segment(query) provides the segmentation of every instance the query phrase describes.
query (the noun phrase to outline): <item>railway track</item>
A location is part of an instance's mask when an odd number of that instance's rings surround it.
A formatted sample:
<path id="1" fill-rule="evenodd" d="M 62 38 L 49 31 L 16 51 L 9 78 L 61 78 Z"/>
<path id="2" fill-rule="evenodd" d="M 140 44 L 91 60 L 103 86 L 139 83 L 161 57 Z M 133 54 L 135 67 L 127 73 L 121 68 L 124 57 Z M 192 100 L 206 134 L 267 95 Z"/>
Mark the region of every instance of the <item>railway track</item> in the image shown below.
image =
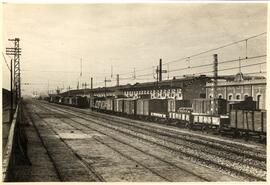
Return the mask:
<path id="1" fill-rule="evenodd" d="M 161 165 L 167 165 L 166 169 L 171 169 L 173 168 L 184 172 L 186 176 L 190 177 L 190 175 L 197 181 L 210 181 L 205 177 L 201 176 L 185 169 L 176 165 L 175 164 L 164 159 L 158 156 L 152 154 L 146 151 L 134 146 L 131 144 L 117 138 L 117 133 L 116 135 L 110 134 L 103 130 L 98 129 L 91 127 L 91 128 L 87 125 L 83 124 L 80 122 L 73 120 L 71 121 L 74 123 L 66 123 L 66 121 L 60 118 L 59 118 L 63 124 L 64 123 L 65 123 L 77 130 L 85 134 L 89 133 L 85 130 L 91 130 L 97 132 L 110 138 L 110 141 L 114 141 L 118 143 L 113 145 L 101 138 L 95 137 L 94 138 L 96 141 L 105 145 L 126 158 L 138 164 L 148 170 L 155 175 L 166 181 L 170 182 L 174 180 L 170 178 L 165 176 L 160 172 L 156 171 L 155 168 L 152 169 L 138 160 L 137 160 L 130 156 L 126 154 L 125 155 L 125 150 L 127 147 L 131 148 L 135 151 L 140 153 L 140 155 L 145 155 L 152 158 L 151 160 L 156 160 L 160 163 L 164 163 Z M 53 111 L 49 109 L 44 107 L 43 108 L 49 111 Z M 124 146 L 122 147 L 114 147 L 120 145 L 119 144 Z M 78 123 L 81 127 L 82 128 L 78 128 Z"/>
<path id="2" fill-rule="evenodd" d="M 192 133 L 192 134 L 178 130 L 176 131 L 172 129 L 162 126 L 161 130 L 158 124 L 152 124 L 152 122 L 143 122 L 138 120 L 123 118 L 125 117 L 120 117 L 108 114 L 90 111 L 86 109 L 78 109 L 76 108 L 63 105 L 54 104 L 54 106 L 70 110 L 92 116 L 94 116 L 99 119 L 102 119 L 110 121 L 113 120 L 117 121 L 119 123 L 127 124 L 131 124 L 134 126 L 142 126 L 146 128 L 164 131 L 165 133 L 176 136 L 183 140 L 190 141 L 197 144 L 207 145 L 208 143 L 208 147 L 215 148 L 221 150 L 225 150 L 238 155 L 243 155 L 246 157 L 250 157 L 256 159 L 254 160 L 262 161 L 266 161 L 266 154 L 265 150 L 261 150 L 257 148 L 253 148 L 244 146 L 243 144 L 239 144 L 232 141 L 228 142 L 228 139 L 227 141 L 219 140 L 215 138 L 213 139 L 207 135 L 205 136 L 200 135 Z M 45 104 L 51 105 L 50 104 L 46 102 Z"/>
<path id="3" fill-rule="evenodd" d="M 45 134 L 43 132 L 42 134 L 42 129 L 39 128 L 35 122 L 32 115 L 27 115 L 32 123 L 37 133 L 39 138 L 49 157 L 53 165 L 56 172 L 57 176 L 60 181 L 67 181 L 67 179 L 61 170 L 56 163 L 56 158 L 55 160 L 53 156 L 56 154 L 51 149 L 48 143 L 49 143 L 48 140 L 46 140 L 41 136 Z M 93 181 L 97 181 L 104 182 L 105 180 L 96 172 L 95 171 L 88 163 L 73 150 L 53 129 L 47 124 L 49 131 L 53 132 L 56 136 L 57 135 L 61 142 L 65 144 L 65 145 L 68 149 L 80 162 L 89 172 L 90 175 L 93 180 Z M 41 118 L 36 112 L 34 116 Z"/>
<path id="4" fill-rule="evenodd" d="M 125 123 L 120 121 L 114 121 L 110 120 L 110 124 L 98 122 L 98 124 L 121 133 L 156 145 L 162 148 L 170 151 L 183 157 L 183 155 L 190 160 L 198 163 L 198 162 L 205 165 L 209 165 L 218 169 L 220 168 L 229 174 L 233 173 L 234 175 L 241 176 L 249 180 L 253 180 L 264 181 L 266 177 L 265 167 L 265 163 L 264 158 L 256 155 L 252 155 L 251 153 L 245 154 L 239 157 L 239 153 L 231 147 L 230 150 L 235 152 L 233 155 L 226 150 L 226 146 L 221 153 L 218 149 L 223 147 L 216 147 L 216 151 L 207 151 L 207 147 L 213 145 L 208 143 L 203 146 L 201 141 L 199 144 L 187 138 L 184 138 L 189 141 L 184 144 L 179 142 L 182 138 L 177 137 L 171 134 L 165 134 L 159 130 L 159 131 L 154 129 L 150 130 L 150 125 L 148 128 L 135 126 L 129 123 Z M 97 122 L 96 119 L 91 119 L 76 115 L 76 117 L 93 122 Z M 75 114 L 61 110 L 59 110 L 66 113 Z M 75 112 L 85 114 L 81 112 L 76 110 Z M 102 119 L 107 121 L 109 120 L 103 117 Z M 151 141 L 151 137 L 156 139 L 152 140 Z M 228 157 L 229 153 L 232 156 Z M 146 137 L 150 135 L 150 137 Z"/>

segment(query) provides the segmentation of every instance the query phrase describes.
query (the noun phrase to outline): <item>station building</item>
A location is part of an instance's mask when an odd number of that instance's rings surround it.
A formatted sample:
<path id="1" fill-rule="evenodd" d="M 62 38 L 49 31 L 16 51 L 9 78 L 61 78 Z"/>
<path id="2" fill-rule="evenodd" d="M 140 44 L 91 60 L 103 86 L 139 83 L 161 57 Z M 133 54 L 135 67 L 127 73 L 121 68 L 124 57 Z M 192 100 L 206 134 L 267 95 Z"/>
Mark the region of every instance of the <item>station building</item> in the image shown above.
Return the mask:
<path id="1" fill-rule="evenodd" d="M 242 73 L 238 73 L 232 81 L 228 80 L 224 81 L 220 81 L 220 79 L 217 83 L 217 87 L 216 96 L 219 98 L 223 98 L 229 101 L 242 101 L 246 99 L 244 98 L 251 97 L 257 104 L 257 108 L 260 109 L 266 109 L 266 85 L 267 83 L 265 78 L 263 77 L 250 77 L 246 76 L 246 78 Z M 206 84 L 206 95 L 209 99 L 213 97 L 213 82 L 209 82 L 207 83 Z"/>
<path id="2" fill-rule="evenodd" d="M 163 99 L 192 100 L 198 98 L 213 98 L 213 77 L 208 76 L 204 75 L 199 76 L 186 76 L 182 78 L 178 79 L 167 80 L 152 82 L 130 84 L 110 87 L 105 87 L 90 89 L 85 89 L 71 90 L 60 94 L 66 96 L 74 96 L 101 97 L 117 97 L 140 98 Z M 235 75 L 223 76 L 219 76 L 219 81 L 218 79 L 217 86 L 216 97 L 225 99 L 229 101 L 242 101 L 248 97 L 252 97 L 257 103 L 257 109 L 266 109 L 266 80 L 264 77 L 252 76 L 245 76 L 241 73 L 239 73 Z"/>
<path id="3" fill-rule="evenodd" d="M 76 95 L 76 96 L 99 97 L 123 97 L 134 98 L 134 99 L 143 97 L 147 98 L 156 99 L 168 99 L 166 98 L 182 100 L 180 99 L 186 99 L 188 100 L 198 98 L 206 98 L 206 91 L 205 87 L 206 83 L 211 81 L 210 77 L 203 75 L 198 76 L 186 76 L 182 78 L 178 79 L 167 80 L 152 82 L 130 84 L 118 86 L 97 88 L 91 89 L 85 89 L 71 90 L 60 94 L 66 96 L 72 96 Z"/>
<path id="4" fill-rule="evenodd" d="M 125 96 L 125 97 L 136 98 L 145 97 L 153 99 L 175 99 L 180 100 L 184 99 L 205 98 L 206 96 L 205 88 L 206 82 L 210 82 L 211 78 L 204 75 L 200 75 L 202 76 L 190 76 L 179 79 L 166 80 L 158 82 L 139 83 L 132 85 L 128 85 L 121 88 Z"/>

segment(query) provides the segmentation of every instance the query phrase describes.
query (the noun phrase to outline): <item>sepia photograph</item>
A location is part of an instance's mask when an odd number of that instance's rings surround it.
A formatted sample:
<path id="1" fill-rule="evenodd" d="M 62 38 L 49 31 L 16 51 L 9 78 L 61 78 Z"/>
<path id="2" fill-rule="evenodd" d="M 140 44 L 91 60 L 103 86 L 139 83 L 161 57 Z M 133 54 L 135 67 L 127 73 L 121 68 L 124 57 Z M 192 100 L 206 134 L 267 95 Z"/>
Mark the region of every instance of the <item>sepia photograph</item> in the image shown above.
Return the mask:
<path id="1" fill-rule="evenodd" d="M 105 3 L 16 3 L 6 2 L 1 4 L 2 38 L 1 70 L 2 90 L 2 182 L 243 182 L 267 182 L 267 95 L 267 33 L 268 2 L 192 2 L 126 2 L 122 1 Z"/>

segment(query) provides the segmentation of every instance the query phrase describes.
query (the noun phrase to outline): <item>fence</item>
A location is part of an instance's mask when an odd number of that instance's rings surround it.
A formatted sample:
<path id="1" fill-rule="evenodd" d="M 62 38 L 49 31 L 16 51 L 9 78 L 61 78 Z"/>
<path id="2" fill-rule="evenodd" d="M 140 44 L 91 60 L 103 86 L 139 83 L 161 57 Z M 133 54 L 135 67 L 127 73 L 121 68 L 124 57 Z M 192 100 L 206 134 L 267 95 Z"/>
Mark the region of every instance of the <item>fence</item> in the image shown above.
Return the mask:
<path id="1" fill-rule="evenodd" d="M 27 156 L 27 139 L 21 126 L 22 121 L 21 108 L 22 107 L 18 106 L 17 105 L 15 113 L 12 120 L 10 128 L 7 142 L 5 148 L 4 147 L 2 166 L 2 181 L 6 182 L 9 181 L 13 181 L 15 177 L 15 169 L 16 165 L 26 164 L 30 164 L 30 163 Z"/>

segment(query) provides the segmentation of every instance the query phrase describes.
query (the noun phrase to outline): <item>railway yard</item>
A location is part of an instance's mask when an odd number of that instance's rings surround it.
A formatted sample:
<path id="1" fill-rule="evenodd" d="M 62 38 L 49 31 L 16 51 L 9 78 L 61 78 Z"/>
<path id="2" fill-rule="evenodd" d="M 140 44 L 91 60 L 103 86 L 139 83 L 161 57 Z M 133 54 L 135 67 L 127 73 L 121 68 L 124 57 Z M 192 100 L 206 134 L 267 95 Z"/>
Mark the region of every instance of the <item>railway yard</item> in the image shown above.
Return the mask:
<path id="1" fill-rule="evenodd" d="M 110 115 L 86 109 L 82 109 L 51 103 L 41 100 L 27 100 L 24 104 L 24 109 L 23 113 L 27 123 L 25 130 L 28 137 L 28 155 L 32 165 L 28 167 L 22 166 L 17 166 L 15 180 L 20 181 L 98 181 L 117 182 L 121 181 L 140 182 L 146 181 L 157 182 L 165 181 L 169 182 L 206 181 L 266 181 L 266 145 L 251 141 L 247 142 L 241 139 L 233 139 L 212 134 L 205 135 L 202 131 L 194 131 L 161 124 Z"/>
<path id="2" fill-rule="evenodd" d="M 2 109 L 2 182 L 9 182 L 235 182 L 267 183 L 269 179 L 267 165 L 267 120 L 268 116 L 267 87 L 267 49 L 268 43 L 267 15 L 268 3 L 128 3 L 48 4 L 3 4 L 3 47 L 2 56 L 3 60 Z"/>

